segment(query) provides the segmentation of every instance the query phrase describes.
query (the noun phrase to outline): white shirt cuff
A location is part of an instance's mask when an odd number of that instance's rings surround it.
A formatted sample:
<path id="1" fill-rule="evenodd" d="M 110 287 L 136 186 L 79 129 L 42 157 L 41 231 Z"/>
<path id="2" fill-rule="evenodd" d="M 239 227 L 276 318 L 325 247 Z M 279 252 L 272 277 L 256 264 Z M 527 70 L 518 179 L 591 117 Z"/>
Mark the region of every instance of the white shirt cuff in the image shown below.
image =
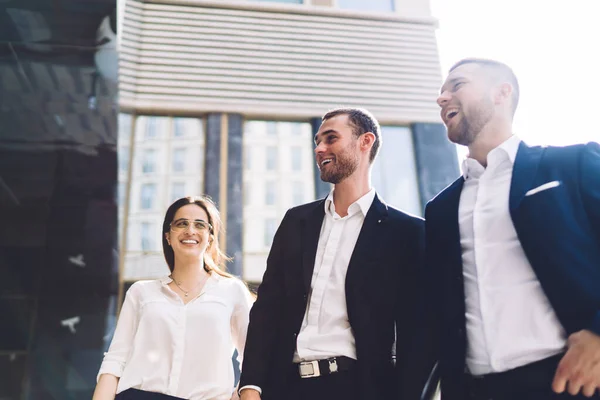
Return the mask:
<path id="1" fill-rule="evenodd" d="M 102 374 L 110 374 L 118 378 L 120 378 L 123 372 L 124 365 L 118 362 L 114 361 L 104 361 L 102 364 L 97 376 L 96 380 L 97 382 Z"/>
<path id="2" fill-rule="evenodd" d="M 253 389 L 257 391 L 262 395 L 262 391 L 260 387 L 253 385 L 246 385 L 242 387 L 238 390 L 238 395 L 242 396 L 241 395 L 241 392 L 246 389 Z"/>

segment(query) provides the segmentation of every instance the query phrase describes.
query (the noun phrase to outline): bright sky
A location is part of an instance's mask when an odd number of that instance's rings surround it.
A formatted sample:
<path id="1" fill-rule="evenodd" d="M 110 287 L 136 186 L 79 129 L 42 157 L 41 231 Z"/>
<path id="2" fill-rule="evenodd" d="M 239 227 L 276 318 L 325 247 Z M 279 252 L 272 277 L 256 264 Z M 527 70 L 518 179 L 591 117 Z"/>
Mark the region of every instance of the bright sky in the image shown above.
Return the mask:
<path id="1" fill-rule="evenodd" d="M 506 63 L 513 69 L 519 80 L 521 91 L 519 106 L 515 118 L 514 132 L 530 145 L 565 145 L 590 141 L 600 141 L 600 18 L 600 0 L 430 0 L 433 14 L 439 21 L 438 42 L 444 79 L 450 66 L 461 58 L 470 57 L 492 58 Z"/>

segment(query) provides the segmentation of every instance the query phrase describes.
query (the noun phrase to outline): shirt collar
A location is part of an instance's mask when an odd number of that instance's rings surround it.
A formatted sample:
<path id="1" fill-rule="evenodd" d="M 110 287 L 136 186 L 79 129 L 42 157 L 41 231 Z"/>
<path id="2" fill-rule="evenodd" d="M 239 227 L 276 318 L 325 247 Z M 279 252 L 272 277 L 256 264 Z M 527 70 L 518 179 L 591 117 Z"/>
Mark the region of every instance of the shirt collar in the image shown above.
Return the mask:
<path id="1" fill-rule="evenodd" d="M 353 215 L 360 210 L 365 217 L 372 204 L 374 200 L 375 196 L 375 189 L 371 188 L 368 192 L 349 206 L 348 211 L 348 216 Z M 325 201 L 325 213 L 333 217 L 336 215 L 335 209 L 335 205 L 333 199 L 334 189 L 332 189 L 327 197 Z"/>
<path id="2" fill-rule="evenodd" d="M 491 151 L 490 152 L 487 157 L 488 165 L 498 163 L 503 158 L 507 156 L 511 164 L 514 164 L 521 140 L 516 135 L 512 135 L 511 137 Z M 478 178 L 484 173 L 485 169 L 476 159 L 466 157 L 462 164 L 463 178 L 466 180 L 470 178 Z"/>
<path id="3" fill-rule="evenodd" d="M 161 284 L 164 286 L 168 285 L 169 283 L 173 281 L 173 279 L 169 276 L 171 275 L 166 275 L 168 276 L 164 276 L 159 279 Z"/>
<path id="4" fill-rule="evenodd" d="M 159 280 L 161 284 L 161 285 L 165 286 L 172 282 L 173 280 L 170 275 L 160 277 Z M 211 272 L 207 279 L 205 284 L 212 280 L 218 280 L 222 277 L 217 273 L 215 272 Z"/>

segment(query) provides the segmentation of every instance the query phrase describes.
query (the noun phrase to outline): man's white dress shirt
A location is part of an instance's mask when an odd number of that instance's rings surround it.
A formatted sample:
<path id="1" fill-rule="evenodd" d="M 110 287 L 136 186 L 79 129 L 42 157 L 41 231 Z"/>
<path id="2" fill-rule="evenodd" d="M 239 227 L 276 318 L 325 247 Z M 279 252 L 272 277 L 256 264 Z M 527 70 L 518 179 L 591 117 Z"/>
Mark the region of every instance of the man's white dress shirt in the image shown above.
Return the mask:
<path id="1" fill-rule="evenodd" d="M 294 362 L 316 360 L 339 356 L 344 356 L 356 359 L 355 341 L 348 318 L 345 291 L 345 279 L 349 263 L 366 215 L 374 200 L 376 190 L 373 189 L 349 206 L 347 215 L 342 217 L 336 212 L 333 200 L 334 192 L 330 192 L 325 201 L 325 215 L 319 238 L 311 284 L 311 290 L 303 322 L 297 340 L 297 346 L 294 358 Z"/>
<path id="2" fill-rule="evenodd" d="M 460 199 L 459 210 L 459 224 L 462 253 L 466 314 L 467 352 L 466 364 L 471 374 L 478 375 L 505 371 L 555 355 L 564 350 L 566 345 L 566 335 L 521 246 L 509 212 L 509 196 L 513 167 L 520 141 L 515 135 L 488 154 L 486 169 L 474 159 L 468 157 L 463 164 L 463 175 L 465 180 Z"/>
<path id="3" fill-rule="evenodd" d="M 117 393 L 132 388 L 161 393 L 193 400 L 229 400 L 233 391 L 234 377 L 231 359 L 235 345 L 240 355 L 240 364 L 246 338 L 250 310 L 253 300 L 245 285 L 239 279 L 223 277 L 213 272 L 198 296 L 185 305 L 181 299 L 168 285 L 173 279 L 167 277 L 157 280 L 135 282 L 127 292 L 110 347 L 104 358 L 98 376 L 105 373 L 120 377 Z"/>

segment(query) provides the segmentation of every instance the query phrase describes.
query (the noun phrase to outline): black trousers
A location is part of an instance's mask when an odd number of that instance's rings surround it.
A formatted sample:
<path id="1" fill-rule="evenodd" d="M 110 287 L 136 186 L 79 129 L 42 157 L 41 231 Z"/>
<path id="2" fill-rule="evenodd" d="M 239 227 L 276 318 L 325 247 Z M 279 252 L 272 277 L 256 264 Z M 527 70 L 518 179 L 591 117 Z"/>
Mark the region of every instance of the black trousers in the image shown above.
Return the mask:
<path id="1" fill-rule="evenodd" d="M 145 391 L 137 389 L 128 389 L 116 395 L 115 400 L 186 400 L 181 398 L 160 393 L 152 392 Z"/>
<path id="2" fill-rule="evenodd" d="M 557 394 L 553 392 L 551 387 L 558 364 L 564 355 L 560 354 L 546 359 L 501 373 L 490 374 L 479 377 L 466 376 L 468 400 L 576 400 L 591 399 L 581 394 L 576 396 L 572 396 L 566 392 L 562 394 Z M 600 395 L 596 393 L 592 399 L 600 399 Z"/>
<path id="3" fill-rule="evenodd" d="M 358 383 L 357 368 L 354 367 L 346 371 L 341 371 L 328 375 L 310 378 L 301 378 L 298 372 L 298 366 L 293 366 L 290 372 L 289 379 L 289 388 L 288 395 L 286 395 L 285 400 L 335 400 L 339 399 L 348 400 L 360 400 L 360 396 Z"/>

